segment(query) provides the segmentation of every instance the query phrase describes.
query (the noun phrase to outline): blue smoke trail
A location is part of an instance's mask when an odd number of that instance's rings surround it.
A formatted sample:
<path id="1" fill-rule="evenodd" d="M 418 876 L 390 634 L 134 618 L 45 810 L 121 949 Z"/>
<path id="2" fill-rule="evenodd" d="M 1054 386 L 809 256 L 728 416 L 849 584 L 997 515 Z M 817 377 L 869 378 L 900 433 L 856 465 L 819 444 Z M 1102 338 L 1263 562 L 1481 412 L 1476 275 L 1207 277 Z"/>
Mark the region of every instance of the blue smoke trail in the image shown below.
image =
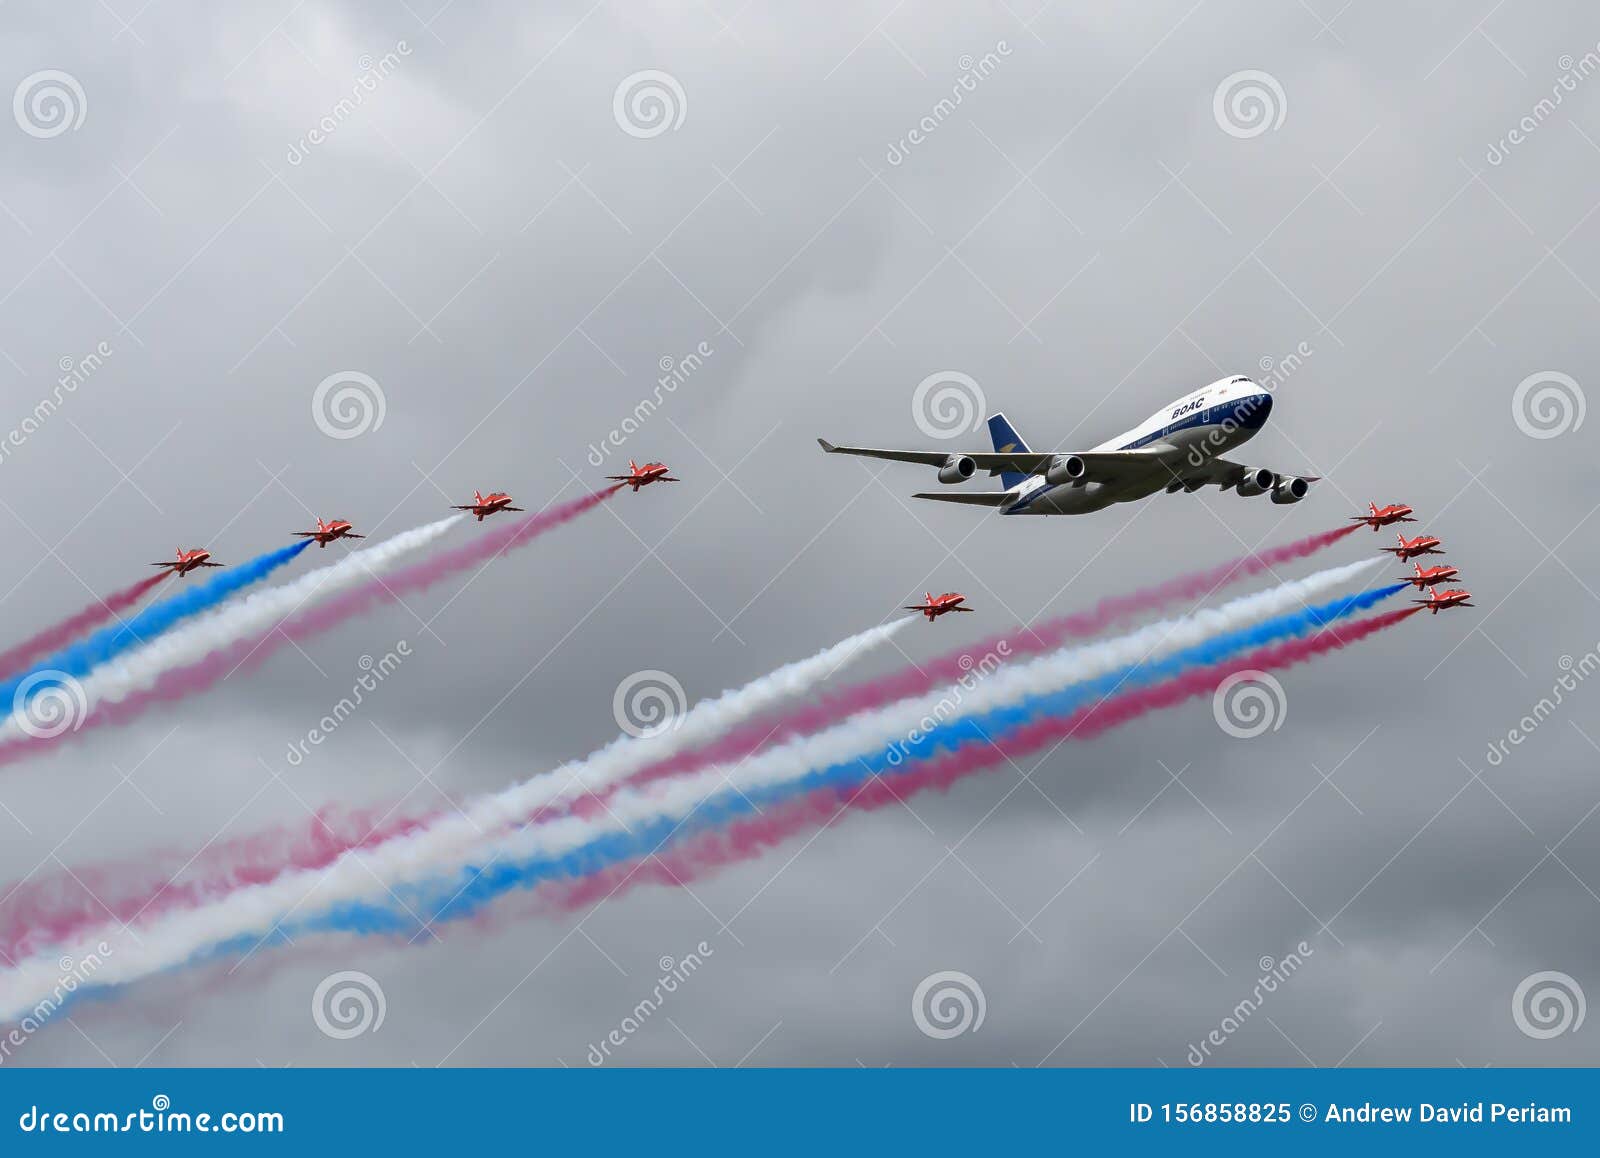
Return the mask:
<path id="1" fill-rule="evenodd" d="M 853 786 L 875 775 L 890 776 L 913 762 L 970 744 L 988 744 L 1044 715 L 1065 715 L 1092 701 L 1169 678 L 1281 640 L 1307 635 L 1369 608 L 1409 586 L 1399 583 L 1322 603 L 1232 631 L 1158 659 L 1142 661 L 1050 693 L 1029 696 L 1013 704 L 935 724 L 910 739 L 780 784 L 756 789 L 722 792 L 703 801 L 688 818 L 664 817 L 633 825 L 632 830 L 604 834 L 569 852 L 520 860 L 469 864 L 454 873 L 398 884 L 393 888 L 394 903 L 342 902 L 318 914 L 283 926 L 285 933 L 343 932 L 361 934 L 407 934 L 418 930 L 417 912 L 429 912 L 433 922 L 469 917 L 503 894 L 553 880 L 582 878 L 611 866 L 645 856 L 667 844 L 755 813 L 761 806 L 808 794 L 820 788 Z M 248 950 L 256 940 L 244 939 L 205 955 Z"/>
<path id="2" fill-rule="evenodd" d="M 262 579 L 306 549 L 312 540 L 307 539 L 275 550 L 225 570 L 201 584 L 152 605 L 122 623 L 110 625 L 32 665 L 31 669 L 0 684 L 0 708 L 13 712 L 24 710 L 27 699 L 53 685 L 58 687 L 65 677 L 82 677 L 109 660 L 144 643 L 193 616 L 217 606 L 234 593 Z"/>

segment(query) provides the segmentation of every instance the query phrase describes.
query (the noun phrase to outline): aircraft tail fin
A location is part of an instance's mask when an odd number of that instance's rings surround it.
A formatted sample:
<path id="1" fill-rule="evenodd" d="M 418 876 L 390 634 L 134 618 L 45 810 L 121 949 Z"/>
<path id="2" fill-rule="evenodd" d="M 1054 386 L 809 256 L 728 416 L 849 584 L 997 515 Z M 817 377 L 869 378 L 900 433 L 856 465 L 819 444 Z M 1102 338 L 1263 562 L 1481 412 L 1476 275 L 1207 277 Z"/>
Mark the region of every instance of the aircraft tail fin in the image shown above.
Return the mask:
<path id="1" fill-rule="evenodd" d="M 989 417 L 988 424 L 994 450 L 998 453 L 1027 453 L 1029 449 L 1021 437 L 1002 413 L 997 413 Z M 1027 475 L 1022 472 L 1001 472 L 1002 485 L 1008 490 L 1015 487 L 1027 479 Z"/>

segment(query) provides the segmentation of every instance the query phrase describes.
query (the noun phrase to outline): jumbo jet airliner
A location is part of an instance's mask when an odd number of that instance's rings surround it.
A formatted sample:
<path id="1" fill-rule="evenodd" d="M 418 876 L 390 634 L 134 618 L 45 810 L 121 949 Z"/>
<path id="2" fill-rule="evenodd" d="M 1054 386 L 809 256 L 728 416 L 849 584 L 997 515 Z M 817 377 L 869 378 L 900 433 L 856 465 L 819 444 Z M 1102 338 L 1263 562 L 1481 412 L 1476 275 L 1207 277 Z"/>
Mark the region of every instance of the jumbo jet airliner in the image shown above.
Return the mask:
<path id="1" fill-rule="evenodd" d="M 1274 398 L 1264 387 L 1246 376 L 1221 379 L 1174 402 L 1135 428 L 1083 452 L 1031 452 L 1002 413 L 987 419 L 994 452 L 906 451 L 837 446 L 819 438 L 823 451 L 934 466 L 940 483 L 957 485 L 983 470 L 1000 477 L 1004 490 L 983 492 L 921 493 L 912 497 L 996 508 L 1002 514 L 1080 514 L 1164 492 L 1191 492 L 1212 484 L 1245 496 L 1268 494 L 1276 504 L 1296 503 L 1305 497 L 1317 476 L 1290 475 L 1229 461 L 1221 455 L 1251 439 L 1266 423 Z"/>

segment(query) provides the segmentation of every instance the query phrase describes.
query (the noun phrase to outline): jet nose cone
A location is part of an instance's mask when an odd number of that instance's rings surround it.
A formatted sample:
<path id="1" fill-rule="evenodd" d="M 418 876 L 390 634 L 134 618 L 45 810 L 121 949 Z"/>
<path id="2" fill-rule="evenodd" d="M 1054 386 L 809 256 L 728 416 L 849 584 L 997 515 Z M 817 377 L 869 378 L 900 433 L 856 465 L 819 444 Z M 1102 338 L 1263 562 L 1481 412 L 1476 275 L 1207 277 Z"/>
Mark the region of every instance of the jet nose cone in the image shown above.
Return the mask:
<path id="1" fill-rule="evenodd" d="M 1249 429 L 1257 430 L 1264 426 L 1271 412 L 1274 401 L 1273 396 L 1265 390 L 1261 390 L 1257 393 L 1249 395 L 1241 400 L 1241 425 Z"/>

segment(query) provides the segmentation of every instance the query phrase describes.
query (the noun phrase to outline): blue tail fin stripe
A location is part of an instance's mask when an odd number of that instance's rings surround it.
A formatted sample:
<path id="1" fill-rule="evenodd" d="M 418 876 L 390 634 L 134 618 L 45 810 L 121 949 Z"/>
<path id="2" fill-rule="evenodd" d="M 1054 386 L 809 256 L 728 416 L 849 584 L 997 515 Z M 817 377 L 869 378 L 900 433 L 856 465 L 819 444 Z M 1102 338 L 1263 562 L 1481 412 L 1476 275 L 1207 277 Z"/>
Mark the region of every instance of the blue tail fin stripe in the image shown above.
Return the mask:
<path id="1" fill-rule="evenodd" d="M 988 424 L 994 450 L 999 453 L 1027 453 L 1029 448 L 1003 414 L 997 413 L 988 418 Z M 1002 484 L 1006 489 L 1010 489 L 1025 481 L 1028 476 L 1024 472 L 1001 472 Z"/>

